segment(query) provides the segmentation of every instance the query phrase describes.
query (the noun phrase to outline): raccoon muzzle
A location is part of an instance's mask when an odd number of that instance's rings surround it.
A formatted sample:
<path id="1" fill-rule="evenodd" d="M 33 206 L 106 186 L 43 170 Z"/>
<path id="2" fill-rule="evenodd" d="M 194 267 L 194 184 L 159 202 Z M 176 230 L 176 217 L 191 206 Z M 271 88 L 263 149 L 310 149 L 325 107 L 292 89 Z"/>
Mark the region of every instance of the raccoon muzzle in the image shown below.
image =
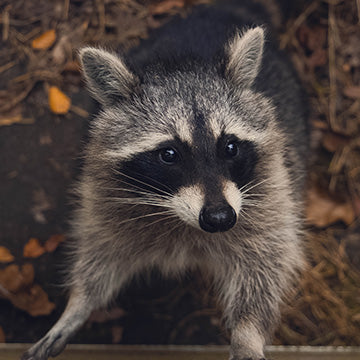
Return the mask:
<path id="1" fill-rule="evenodd" d="M 237 216 L 233 208 L 229 205 L 223 205 L 216 207 L 203 207 L 200 213 L 199 218 L 199 222 L 200 226 L 204 231 L 212 233 L 219 232 L 224 232 L 230 229 L 235 225 Z"/>

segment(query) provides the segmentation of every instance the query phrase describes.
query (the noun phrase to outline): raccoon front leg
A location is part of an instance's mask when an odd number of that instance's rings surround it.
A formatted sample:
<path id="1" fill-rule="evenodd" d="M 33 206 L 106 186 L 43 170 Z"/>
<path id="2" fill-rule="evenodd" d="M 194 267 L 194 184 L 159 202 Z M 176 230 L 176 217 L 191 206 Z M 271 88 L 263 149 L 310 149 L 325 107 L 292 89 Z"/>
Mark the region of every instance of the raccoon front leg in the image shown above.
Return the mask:
<path id="1" fill-rule="evenodd" d="M 94 305 L 90 298 L 86 297 L 84 292 L 73 291 L 70 296 L 68 303 L 64 312 L 60 318 L 50 331 L 39 341 L 23 354 L 20 360 L 46 360 L 50 356 L 56 356 L 61 352 L 62 352 L 70 338 L 83 324 L 86 321 L 94 307 Z"/>
<path id="2" fill-rule="evenodd" d="M 275 285 L 276 281 L 276 275 L 272 274 L 270 270 L 264 271 L 264 268 L 254 269 L 254 263 L 252 266 L 246 267 L 234 266 L 227 270 L 222 279 L 217 279 L 221 282 L 220 290 L 225 309 L 225 316 L 228 327 L 231 333 L 230 356 L 230 360 L 265 360 L 263 351 L 266 339 L 271 332 L 279 317 L 279 306 L 280 298 L 278 285 Z"/>
<path id="3" fill-rule="evenodd" d="M 132 267 L 118 261 L 108 262 L 105 267 L 94 258 L 89 261 L 79 261 L 79 266 L 74 268 L 73 273 L 73 284 L 68 303 L 64 312 L 60 318 L 50 331 L 39 341 L 23 354 L 21 360 L 45 360 L 51 356 L 53 357 L 62 352 L 69 340 L 88 318 L 92 311 L 107 305 L 114 297 L 130 276 Z M 92 264 L 87 268 L 80 268 L 85 264 Z"/>

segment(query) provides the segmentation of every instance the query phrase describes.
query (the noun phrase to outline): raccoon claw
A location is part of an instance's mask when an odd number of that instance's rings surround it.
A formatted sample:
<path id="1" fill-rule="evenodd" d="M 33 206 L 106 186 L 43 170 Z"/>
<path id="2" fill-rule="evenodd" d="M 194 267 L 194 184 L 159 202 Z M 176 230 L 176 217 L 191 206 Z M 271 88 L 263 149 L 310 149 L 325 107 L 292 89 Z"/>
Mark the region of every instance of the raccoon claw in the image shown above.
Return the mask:
<path id="1" fill-rule="evenodd" d="M 52 338 L 48 336 L 41 340 L 24 353 L 20 359 L 21 360 L 47 360 L 50 356 L 54 357 L 63 351 L 66 345 L 66 340 L 60 335 L 56 336 L 58 337 Z"/>

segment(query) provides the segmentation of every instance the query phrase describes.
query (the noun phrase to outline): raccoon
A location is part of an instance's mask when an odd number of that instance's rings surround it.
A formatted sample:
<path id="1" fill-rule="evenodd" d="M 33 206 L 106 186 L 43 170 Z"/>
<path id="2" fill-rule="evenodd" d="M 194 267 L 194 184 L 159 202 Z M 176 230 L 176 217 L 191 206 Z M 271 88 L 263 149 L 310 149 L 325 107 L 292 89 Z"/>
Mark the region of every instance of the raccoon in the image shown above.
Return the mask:
<path id="1" fill-rule="evenodd" d="M 71 337 L 83 324 L 94 309 L 106 306 L 133 277 L 141 272 L 156 269 L 166 276 L 180 276 L 186 271 L 198 269 L 210 280 L 224 311 L 224 321 L 231 335 L 230 360 L 264 359 L 263 349 L 279 319 L 279 309 L 285 296 L 293 286 L 304 263 L 302 243 L 302 191 L 304 184 L 308 146 L 307 107 L 303 90 L 289 62 L 272 37 L 266 13 L 259 5 L 246 1 L 233 1 L 211 6 L 200 6 L 186 18 L 178 18 L 152 33 L 150 37 L 125 56 L 90 47 L 83 48 L 79 53 L 83 71 L 89 89 L 102 108 L 92 121 L 82 174 L 77 186 L 78 206 L 73 215 L 72 228 L 72 268 L 68 278 L 70 297 L 64 313 L 51 330 L 22 356 L 23 360 L 43 360 L 59 354 Z"/>

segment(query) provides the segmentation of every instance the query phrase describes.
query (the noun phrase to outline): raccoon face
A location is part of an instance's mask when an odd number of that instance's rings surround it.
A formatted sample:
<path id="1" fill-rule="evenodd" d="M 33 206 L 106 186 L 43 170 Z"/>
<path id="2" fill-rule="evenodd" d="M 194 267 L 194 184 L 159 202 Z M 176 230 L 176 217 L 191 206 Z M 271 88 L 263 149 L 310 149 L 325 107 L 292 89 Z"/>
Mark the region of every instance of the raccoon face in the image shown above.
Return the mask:
<path id="1" fill-rule="evenodd" d="M 80 55 L 86 79 L 94 96 L 103 106 L 103 111 L 96 120 L 93 127 L 93 141 L 98 143 L 100 162 L 111 168 L 109 177 L 114 178 L 114 186 L 124 193 L 123 203 L 153 206 L 165 210 L 157 212 L 170 217 L 175 215 L 187 224 L 210 233 L 228 231 L 235 225 L 242 206 L 244 190 L 257 178 L 256 169 L 263 140 L 266 136 L 272 112 L 266 99 L 253 93 L 250 87 L 257 75 L 261 60 L 263 44 L 263 29 L 256 28 L 247 31 L 243 36 L 236 36 L 227 48 L 227 66 L 223 75 L 214 70 L 194 67 L 191 71 L 177 71 L 170 73 L 150 73 L 143 82 L 130 72 L 119 58 L 104 51 L 90 48 L 83 49 Z"/>

